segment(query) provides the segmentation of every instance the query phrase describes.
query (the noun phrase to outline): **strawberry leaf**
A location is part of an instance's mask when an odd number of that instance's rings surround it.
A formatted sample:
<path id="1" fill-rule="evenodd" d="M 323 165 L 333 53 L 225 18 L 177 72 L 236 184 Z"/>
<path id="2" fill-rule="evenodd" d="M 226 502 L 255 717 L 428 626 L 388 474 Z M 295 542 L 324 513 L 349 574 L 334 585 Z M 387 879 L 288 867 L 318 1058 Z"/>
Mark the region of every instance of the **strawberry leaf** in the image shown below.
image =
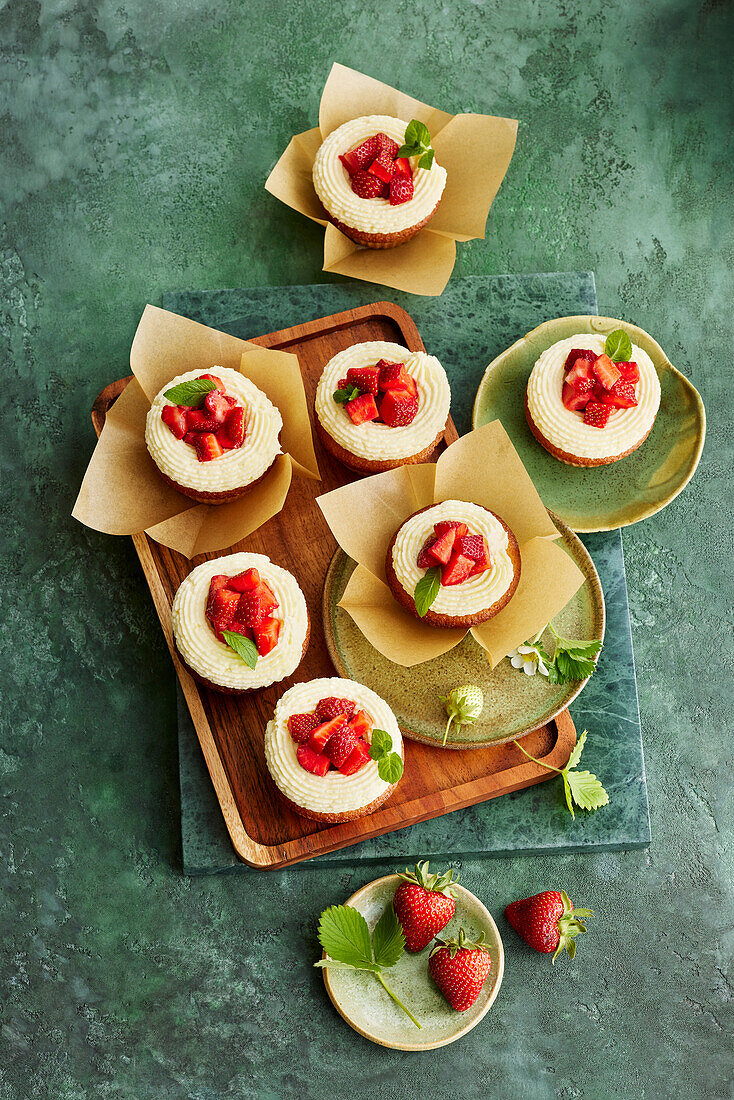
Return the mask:
<path id="1" fill-rule="evenodd" d="M 391 967 L 396 964 L 403 952 L 405 944 L 405 939 L 401 924 L 392 906 L 388 905 L 373 931 L 372 942 L 375 963 L 383 967 Z"/>
<path id="2" fill-rule="evenodd" d="M 566 778 L 574 801 L 581 808 L 587 810 L 595 810 L 609 803 L 609 796 L 595 775 L 587 771 L 568 771 Z"/>
<path id="3" fill-rule="evenodd" d="M 208 379 L 195 378 L 178 384 L 165 392 L 164 396 L 175 405 L 197 408 L 202 406 L 207 393 L 211 392 L 217 388 L 216 383 Z"/>
<path id="4" fill-rule="evenodd" d="M 368 925 L 362 914 L 352 907 L 341 905 L 327 908 L 321 915 L 318 934 L 319 942 L 329 957 L 337 962 L 359 969 L 375 969 Z M 323 964 L 328 965 L 327 960 L 322 960 Z"/>

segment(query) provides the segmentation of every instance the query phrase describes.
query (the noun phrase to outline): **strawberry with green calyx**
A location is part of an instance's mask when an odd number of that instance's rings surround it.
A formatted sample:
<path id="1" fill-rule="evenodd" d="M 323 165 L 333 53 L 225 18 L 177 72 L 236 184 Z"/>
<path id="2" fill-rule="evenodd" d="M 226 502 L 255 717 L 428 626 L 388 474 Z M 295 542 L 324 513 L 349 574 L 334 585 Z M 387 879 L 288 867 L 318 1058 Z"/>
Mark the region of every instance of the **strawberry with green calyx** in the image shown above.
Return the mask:
<path id="1" fill-rule="evenodd" d="M 565 891 L 545 891 L 533 896 L 510 903 L 505 910 L 506 919 L 515 930 L 534 950 L 544 953 L 553 953 L 553 962 L 564 949 L 573 960 L 576 952 L 575 937 L 586 932 L 585 921 L 594 916 L 593 910 L 575 909 Z"/>
<path id="2" fill-rule="evenodd" d="M 445 745 L 452 723 L 456 724 L 457 734 L 463 725 L 472 724 L 481 716 L 484 704 L 484 698 L 482 690 L 477 685 L 463 685 L 452 690 L 445 696 L 439 696 L 448 716 L 448 720 L 442 744 Z"/>
<path id="3" fill-rule="evenodd" d="M 574 803 L 583 810 L 595 810 L 609 803 L 609 796 L 596 776 L 588 771 L 576 771 L 588 734 L 586 730 L 584 730 L 572 752 L 565 767 L 560 769 L 539 760 L 529 754 L 517 740 L 512 741 L 530 760 L 561 775 L 563 780 L 566 803 L 573 819 L 575 818 Z"/>
<path id="4" fill-rule="evenodd" d="M 416 863 L 414 871 L 406 870 L 398 876 L 403 880 L 397 889 L 393 901 L 393 906 L 403 930 L 406 948 L 411 953 L 419 953 L 447 925 L 454 915 L 456 906 L 454 886 L 459 877 L 452 868 L 441 874 L 429 874 L 429 861 Z"/>
<path id="5" fill-rule="evenodd" d="M 465 1011 L 472 1006 L 477 999 L 491 968 L 491 957 L 485 945 L 483 933 L 474 940 L 469 940 L 462 926 L 456 939 L 438 940 L 429 957 L 429 971 L 441 992 L 453 1009 L 461 1012 Z"/>

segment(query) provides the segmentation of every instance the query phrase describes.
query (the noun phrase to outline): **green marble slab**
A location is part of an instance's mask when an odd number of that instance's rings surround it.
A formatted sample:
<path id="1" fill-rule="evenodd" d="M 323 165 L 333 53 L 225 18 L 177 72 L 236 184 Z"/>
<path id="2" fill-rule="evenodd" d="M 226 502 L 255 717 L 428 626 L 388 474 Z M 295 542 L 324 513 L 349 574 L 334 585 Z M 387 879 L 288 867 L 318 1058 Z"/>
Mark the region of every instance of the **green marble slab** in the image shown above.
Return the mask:
<path id="1" fill-rule="evenodd" d="M 552 850 L 604 850 L 642 847 L 650 842 L 650 827 L 621 535 L 620 531 L 581 536 L 599 572 L 607 604 L 607 641 L 595 675 L 570 710 L 578 728 L 591 730 L 583 764 L 602 778 L 611 798 L 610 805 L 594 815 L 580 814 L 572 821 L 564 806 L 559 782 L 553 781 L 302 863 L 298 867 L 365 861 L 401 862 L 424 856 L 492 856 L 517 851 L 536 853 Z M 245 338 L 385 298 L 404 306 L 414 318 L 428 349 L 445 363 L 452 383 L 452 410 L 459 432 L 469 431 L 472 400 L 487 363 L 519 336 L 550 316 L 597 311 L 594 278 L 590 273 L 574 272 L 524 276 L 474 277 L 452 281 L 439 301 L 416 298 L 380 287 L 332 285 L 172 293 L 163 296 L 163 307 Z M 179 693 L 178 715 L 183 866 L 188 875 L 234 870 L 257 874 L 239 862 L 231 845 L 185 703 Z"/>

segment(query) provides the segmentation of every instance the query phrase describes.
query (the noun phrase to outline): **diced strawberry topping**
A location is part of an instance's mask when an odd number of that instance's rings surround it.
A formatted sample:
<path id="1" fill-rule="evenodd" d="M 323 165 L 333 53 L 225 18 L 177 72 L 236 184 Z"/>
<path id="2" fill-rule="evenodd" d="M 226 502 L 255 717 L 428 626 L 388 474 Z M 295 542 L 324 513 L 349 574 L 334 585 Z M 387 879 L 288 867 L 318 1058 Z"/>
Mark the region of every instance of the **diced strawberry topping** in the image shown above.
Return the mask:
<path id="1" fill-rule="evenodd" d="M 305 770 L 315 775 L 324 776 L 329 769 L 330 765 L 330 759 L 325 755 L 314 751 L 309 744 L 298 744 L 296 752 L 299 765 Z"/>
<path id="2" fill-rule="evenodd" d="M 249 627 L 254 627 L 261 624 L 266 615 L 266 611 L 264 607 L 264 602 L 261 597 L 254 592 L 244 592 L 239 598 L 236 613 L 237 621 Z"/>
<path id="3" fill-rule="evenodd" d="M 436 540 L 435 534 L 427 539 L 418 555 L 417 564 L 419 568 L 428 568 L 435 565 L 435 558 L 430 554 L 430 550 Z"/>
<path id="4" fill-rule="evenodd" d="M 339 155 L 339 158 L 350 177 L 354 175 L 359 170 L 359 166 L 355 161 L 351 153 Z"/>
<path id="5" fill-rule="evenodd" d="M 345 409 L 353 423 L 357 425 L 377 419 L 380 415 L 373 394 L 363 394 L 346 403 Z"/>
<path id="6" fill-rule="evenodd" d="M 591 390 L 596 383 L 596 377 L 594 373 L 592 361 L 585 359 L 577 359 L 571 369 L 566 375 L 564 381 L 578 392 L 587 392 Z"/>
<path id="7" fill-rule="evenodd" d="M 278 642 L 281 628 L 281 621 L 272 617 L 263 619 L 258 625 L 253 627 L 253 634 L 256 647 L 260 656 L 265 656 L 275 648 Z"/>
<path id="8" fill-rule="evenodd" d="M 199 437 L 196 444 L 196 450 L 199 461 L 209 461 L 221 456 L 224 452 L 215 434 L 209 433 L 202 433 Z"/>
<path id="9" fill-rule="evenodd" d="M 350 775 L 355 773 L 361 769 L 370 759 L 368 745 L 362 740 L 357 740 L 348 758 L 338 769 L 343 775 Z"/>
<path id="10" fill-rule="evenodd" d="M 370 165 L 377 155 L 379 151 L 379 143 L 376 135 L 367 139 L 358 146 L 350 151 L 346 155 L 352 164 L 356 165 L 357 169 L 365 169 Z"/>
<path id="11" fill-rule="evenodd" d="M 254 568 L 249 568 L 238 574 L 234 577 L 228 579 L 228 586 L 239 592 L 246 592 L 258 587 L 261 583 L 259 571 Z"/>
<path id="12" fill-rule="evenodd" d="M 224 425 L 224 431 L 232 449 L 240 447 L 244 441 L 245 435 L 245 409 L 241 406 L 236 406 L 228 410 Z"/>
<path id="13" fill-rule="evenodd" d="M 468 534 L 468 528 L 465 523 L 458 521 L 440 521 L 434 525 L 434 530 L 437 538 L 450 529 L 455 529 L 456 538 L 462 538 Z"/>
<path id="14" fill-rule="evenodd" d="M 356 744 L 357 738 L 354 731 L 347 725 L 343 725 L 340 729 L 331 736 L 325 746 L 323 751 L 337 768 L 341 767 L 349 757 Z"/>
<path id="15" fill-rule="evenodd" d="M 317 717 L 312 713 L 292 714 L 287 721 L 289 731 L 293 740 L 298 744 L 307 742 L 312 732 L 319 723 Z"/>
<path id="16" fill-rule="evenodd" d="M 186 411 L 183 407 L 171 405 L 168 405 L 163 408 L 161 415 L 162 420 L 177 439 L 183 439 L 188 429 Z"/>
<path id="17" fill-rule="evenodd" d="M 346 381 L 348 386 L 350 384 L 358 386 L 363 393 L 370 393 L 375 396 L 377 395 L 380 376 L 380 372 L 377 367 L 368 367 L 348 368 Z"/>
<path id="18" fill-rule="evenodd" d="M 597 378 L 604 388 L 608 390 L 616 383 L 620 376 L 620 371 L 617 365 L 605 354 L 601 354 L 595 361 L 593 365 L 593 369 Z"/>
<path id="19" fill-rule="evenodd" d="M 564 367 L 564 372 L 569 372 L 577 359 L 590 361 L 593 363 L 597 357 L 596 353 L 588 349 L 572 349 L 568 354 Z"/>
<path id="20" fill-rule="evenodd" d="M 408 177 L 396 174 L 390 181 L 389 190 L 389 201 L 390 205 L 400 205 L 414 198 L 414 185 L 412 177 Z"/>
<path id="21" fill-rule="evenodd" d="M 618 408 L 629 408 L 637 406 L 638 402 L 636 396 L 635 383 L 620 378 L 618 382 L 613 385 L 609 391 L 605 391 L 598 399 L 603 404 Z"/>
<path id="22" fill-rule="evenodd" d="M 356 706 L 354 702 L 346 698 L 326 697 L 318 703 L 315 712 L 320 721 L 325 722 L 341 715 L 350 720 L 354 713 Z"/>
<path id="23" fill-rule="evenodd" d="M 592 391 L 580 392 L 567 383 L 564 383 L 562 390 L 562 401 L 565 407 L 572 411 L 579 411 L 584 409 L 592 397 Z"/>
<path id="24" fill-rule="evenodd" d="M 453 552 L 447 564 L 444 565 L 441 576 L 441 584 L 445 586 L 460 584 L 468 578 L 474 569 L 475 562 L 457 550 Z"/>
<path id="25" fill-rule="evenodd" d="M 216 433 L 220 425 L 211 417 L 206 409 L 188 409 L 186 417 L 187 421 L 187 427 L 189 432 L 195 432 Z"/>
<path id="26" fill-rule="evenodd" d="M 356 737 L 365 737 L 370 734 L 373 727 L 372 719 L 366 711 L 360 710 L 352 717 L 348 724 Z"/>
<path id="27" fill-rule="evenodd" d="M 199 378 L 210 381 L 214 383 L 218 390 L 224 392 L 225 390 L 225 386 L 220 378 L 210 373 L 204 373 Z"/>
<path id="28" fill-rule="evenodd" d="M 369 174 L 375 176 L 385 184 L 389 184 L 393 176 L 396 174 L 394 162 L 392 156 L 386 152 L 380 152 L 367 170 Z"/>
<path id="29" fill-rule="evenodd" d="M 628 362 L 618 362 L 616 364 L 620 371 L 621 376 L 621 380 L 636 383 L 640 380 L 640 375 L 638 365 L 635 361 L 630 361 Z"/>
<path id="30" fill-rule="evenodd" d="M 592 399 L 587 405 L 584 411 L 584 423 L 598 428 L 603 429 L 606 425 L 612 412 L 612 407 Z"/>
<path id="31" fill-rule="evenodd" d="M 417 397 L 417 386 L 413 378 L 402 363 L 392 363 L 382 360 L 378 363 L 379 371 L 379 387 L 380 391 L 395 390 L 403 390 Z"/>
<path id="32" fill-rule="evenodd" d="M 395 159 L 400 148 L 399 144 L 383 132 L 379 132 L 375 135 L 379 154 L 387 154 L 391 160 Z"/>
<path id="33" fill-rule="evenodd" d="M 385 392 L 379 406 L 379 414 L 381 418 L 388 426 L 395 427 L 408 425 L 414 420 L 418 410 L 418 399 L 404 390 L 396 390 L 390 389 Z"/>
<path id="34" fill-rule="evenodd" d="M 216 423 L 220 425 L 224 423 L 230 412 L 231 408 L 224 394 L 218 390 L 214 390 L 207 394 L 204 400 L 204 409 L 206 414 Z"/>
<path id="35" fill-rule="evenodd" d="M 206 612 L 207 615 L 211 616 L 214 598 L 219 591 L 230 586 L 230 579 L 225 575 L 215 575 L 210 582 Z"/>
<path id="36" fill-rule="evenodd" d="M 487 559 L 486 543 L 484 537 L 479 535 L 466 535 L 457 542 L 457 548 L 464 556 L 469 558 L 476 562 L 485 562 Z"/>
<path id="37" fill-rule="evenodd" d="M 410 163 L 408 159 L 404 157 L 397 157 L 394 161 L 396 173 L 399 175 L 412 178 L 412 173 Z"/>
<path id="38" fill-rule="evenodd" d="M 428 552 L 434 560 L 432 564 L 446 564 L 450 559 L 456 536 L 456 529 L 450 529 L 443 534 L 438 536 Z"/>
<path id="39" fill-rule="evenodd" d="M 375 175 L 363 170 L 358 170 L 351 180 L 351 187 L 354 193 L 363 198 L 368 199 L 382 197 L 386 197 L 388 193 L 388 186 L 380 179 Z"/>
<path id="40" fill-rule="evenodd" d="M 216 592 L 211 601 L 211 609 L 210 618 L 217 631 L 228 629 L 234 618 L 239 601 L 239 595 L 227 588 L 223 588 Z"/>
<path id="41" fill-rule="evenodd" d="M 347 726 L 345 714 L 341 713 L 328 721 L 322 723 L 315 728 L 312 732 L 309 741 L 309 745 L 316 751 L 322 751 L 324 747 L 331 737 L 339 730 Z"/>

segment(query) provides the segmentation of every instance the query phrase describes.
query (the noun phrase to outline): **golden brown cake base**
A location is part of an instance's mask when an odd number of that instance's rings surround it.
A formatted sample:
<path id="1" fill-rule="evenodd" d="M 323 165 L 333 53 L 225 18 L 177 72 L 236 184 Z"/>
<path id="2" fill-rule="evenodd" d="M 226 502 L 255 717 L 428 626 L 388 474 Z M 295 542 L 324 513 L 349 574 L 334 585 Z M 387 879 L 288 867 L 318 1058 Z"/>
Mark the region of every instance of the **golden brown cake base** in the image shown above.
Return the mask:
<path id="1" fill-rule="evenodd" d="M 575 467 L 592 467 L 605 465 L 613 463 L 633 453 L 646 440 L 652 429 L 653 424 L 643 438 L 627 450 L 615 456 L 594 459 L 590 458 L 582 458 L 563 451 L 547 440 L 535 423 L 530 414 L 526 392 L 525 399 L 525 415 L 530 430 L 537 441 L 551 454 L 560 461 Z"/>
<path id="2" fill-rule="evenodd" d="M 233 695 L 247 695 L 257 691 L 267 690 L 263 687 L 243 688 L 233 688 L 219 685 L 205 678 L 195 671 L 187 662 L 179 650 L 174 633 L 174 647 L 179 660 L 197 683 L 211 690 L 222 694 Z M 309 645 L 311 631 L 310 618 L 307 611 L 307 630 L 303 645 L 301 657 L 295 670 L 287 675 L 292 675 L 303 661 Z M 275 684 L 282 682 L 282 681 L 274 681 Z"/>
<path id="3" fill-rule="evenodd" d="M 398 247 L 411 239 L 430 222 L 439 207 L 441 200 L 440 198 L 435 207 L 422 221 L 399 232 L 382 234 L 364 232 L 350 227 L 339 221 L 326 211 L 330 221 L 340 232 L 362 246 L 373 249 L 388 249 Z"/>
<path id="4" fill-rule="evenodd" d="M 513 580 L 506 592 L 490 607 L 470 615 L 460 616 L 452 616 L 436 613 L 429 609 L 423 617 L 419 616 L 415 606 L 413 595 L 408 593 L 399 582 L 392 563 L 392 551 L 398 534 L 402 527 L 412 516 L 407 517 L 392 539 L 387 551 L 385 567 L 387 583 L 394 597 L 403 609 L 422 622 L 441 628 L 467 628 L 487 621 L 499 613 L 507 604 L 513 595 L 519 582 L 521 571 L 521 562 L 518 544 L 514 534 L 501 518 L 486 508 L 498 521 L 508 534 L 508 554 L 513 565 Z M 412 514 L 416 515 L 436 505 L 430 505 Z"/>
<path id="5" fill-rule="evenodd" d="M 165 475 L 156 464 L 160 477 L 173 488 L 182 494 L 200 503 L 212 505 L 227 503 L 246 494 L 263 480 L 268 474 L 272 468 L 275 458 L 267 470 L 259 477 L 245 486 L 218 493 L 207 493 L 184 486 Z"/>
<path id="6" fill-rule="evenodd" d="M 427 448 L 415 455 L 399 459 L 385 460 L 370 460 L 355 455 L 338 444 L 320 423 L 317 415 L 314 416 L 316 431 L 321 443 L 326 451 L 350 469 L 356 472 L 370 474 L 382 472 L 406 465 L 426 462 L 430 460 L 444 435 L 445 426 Z"/>

